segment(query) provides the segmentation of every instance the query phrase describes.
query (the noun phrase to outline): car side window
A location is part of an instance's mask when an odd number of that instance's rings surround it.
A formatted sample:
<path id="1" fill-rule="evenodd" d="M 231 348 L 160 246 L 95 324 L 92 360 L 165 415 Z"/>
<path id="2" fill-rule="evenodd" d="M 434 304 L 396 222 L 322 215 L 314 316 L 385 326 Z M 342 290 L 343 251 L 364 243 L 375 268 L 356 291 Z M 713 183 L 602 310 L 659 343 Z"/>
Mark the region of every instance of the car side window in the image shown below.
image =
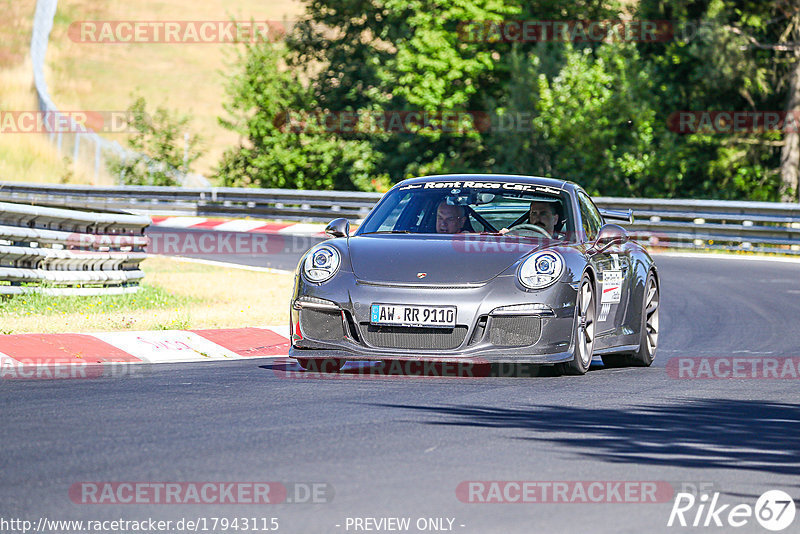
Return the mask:
<path id="1" fill-rule="evenodd" d="M 578 197 L 583 227 L 586 235 L 587 240 L 594 240 L 598 234 L 599 230 L 603 223 L 602 217 L 586 194 L 579 190 Z"/>

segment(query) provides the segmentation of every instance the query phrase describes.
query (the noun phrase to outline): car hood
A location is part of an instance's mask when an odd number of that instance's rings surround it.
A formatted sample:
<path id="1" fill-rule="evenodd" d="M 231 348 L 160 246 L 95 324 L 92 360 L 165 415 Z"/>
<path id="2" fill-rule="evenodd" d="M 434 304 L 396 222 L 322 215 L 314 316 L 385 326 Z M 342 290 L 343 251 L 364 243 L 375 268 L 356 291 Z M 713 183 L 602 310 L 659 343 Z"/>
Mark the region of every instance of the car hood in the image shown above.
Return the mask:
<path id="1" fill-rule="evenodd" d="M 485 282 L 501 274 L 521 258 L 554 242 L 534 239 L 524 239 L 490 235 L 460 234 L 439 236 L 435 235 L 418 236 L 404 234 L 400 235 L 372 235 L 356 236 L 348 239 L 350 261 L 356 278 L 368 282 L 401 283 L 414 283 L 428 285 L 476 284 Z"/>

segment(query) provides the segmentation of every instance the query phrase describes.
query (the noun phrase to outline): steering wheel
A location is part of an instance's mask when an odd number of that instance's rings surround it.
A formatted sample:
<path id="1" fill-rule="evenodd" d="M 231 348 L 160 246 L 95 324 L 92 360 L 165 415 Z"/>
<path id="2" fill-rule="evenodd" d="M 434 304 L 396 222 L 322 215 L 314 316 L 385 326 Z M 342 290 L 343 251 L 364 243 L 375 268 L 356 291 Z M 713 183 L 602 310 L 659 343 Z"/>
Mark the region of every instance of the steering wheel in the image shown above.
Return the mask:
<path id="1" fill-rule="evenodd" d="M 514 226 L 510 228 L 506 235 L 513 234 L 518 234 L 523 236 L 540 234 L 547 238 L 551 239 L 552 237 L 548 231 L 538 225 L 529 223 L 525 223 Z"/>

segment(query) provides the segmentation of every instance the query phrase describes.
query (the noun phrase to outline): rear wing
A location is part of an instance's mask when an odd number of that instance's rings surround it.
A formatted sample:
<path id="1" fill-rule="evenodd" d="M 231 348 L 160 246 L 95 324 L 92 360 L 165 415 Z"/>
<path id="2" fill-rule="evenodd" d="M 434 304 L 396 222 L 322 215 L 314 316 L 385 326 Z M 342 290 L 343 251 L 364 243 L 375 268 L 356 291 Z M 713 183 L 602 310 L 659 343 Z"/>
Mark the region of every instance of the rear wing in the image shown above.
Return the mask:
<path id="1" fill-rule="evenodd" d="M 623 210 L 599 209 L 600 213 L 604 219 L 608 219 L 626 222 L 631 225 L 634 221 L 633 212 L 631 209 Z"/>

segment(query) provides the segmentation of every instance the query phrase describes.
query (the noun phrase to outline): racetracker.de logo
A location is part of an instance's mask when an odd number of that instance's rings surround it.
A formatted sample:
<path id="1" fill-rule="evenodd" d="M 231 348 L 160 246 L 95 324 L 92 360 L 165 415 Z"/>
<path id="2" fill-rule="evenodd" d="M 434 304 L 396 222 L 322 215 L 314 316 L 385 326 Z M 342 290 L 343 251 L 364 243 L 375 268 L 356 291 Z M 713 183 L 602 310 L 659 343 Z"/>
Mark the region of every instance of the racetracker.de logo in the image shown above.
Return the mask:
<path id="1" fill-rule="evenodd" d="M 273 125 L 281 130 L 296 133 L 304 132 L 323 133 L 352 133 L 377 135 L 382 134 L 411 134 L 433 132 L 456 134 L 464 134 L 472 132 L 487 132 L 491 130 L 520 131 L 522 127 L 530 127 L 532 113 L 525 113 L 521 116 L 507 116 L 503 117 L 483 111 L 447 111 L 429 112 L 421 110 L 349 111 L 322 111 L 310 112 L 302 110 L 291 110 L 278 114 L 273 121 Z"/>
<path id="2" fill-rule="evenodd" d="M 465 233 L 452 234 L 452 243 L 453 249 L 459 252 L 485 254 L 491 253 L 516 255 L 529 253 L 541 247 L 543 243 L 553 241 L 542 234 L 534 234 L 529 236 L 509 235 L 485 235 Z M 566 235 L 558 239 L 571 240 L 572 236 Z"/>
<path id="3" fill-rule="evenodd" d="M 276 377 L 284 379 L 319 379 L 323 380 L 374 379 L 384 379 L 388 378 L 411 379 L 417 378 L 424 379 L 438 378 L 451 379 L 471 379 L 495 376 L 497 365 L 480 358 L 471 358 L 458 361 L 443 361 L 404 359 L 395 359 L 378 362 L 369 361 L 361 362 L 349 362 L 345 368 L 337 372 L 338 367 L 330 359 L 310 360 L 308 369 L 299 368 L 296 359 L 280 358 L 274 361 L 272 368 Z M 522 366 L 510 364 L 505 368 L 506 376 L 522 376 Z"/>
<path id="4" fill-rule="evenodd" d="M 153 21 L 112 20 L 108 21 L 76 21 L 70 24 L 68 31 L 69 38 L 74 42 L 90 44 L 123 44 L 138 43 L 196 44 L 273 42 L 285 38 L 290 28 L 290 23 L 279 21 Z"/>
<path id="5" fill-rule="evenodd" d="M 796 379 L 800 378 L 800 357 L 673 357 L 667 361 L 666 370 L 669 377 L 675 379 Z"/>
<path id="6" fill-rule="evenodd" d="M 142 249 L 149 254 L 183 256 L 265 256 L 283 253 L 295 254 L 306 251 L 319 241 L 309 237 L 252 232 L 238 232 L 190 230 L 163 230 L 153 226 L 146 236 L 136 235 L 117 235 L 72 233 L 67 240 L 68 247 L 73 254 L 89 254 L 101 252 L 137 250 Z"/>
<path id="7" fill-rule="evenodd" d="M 0 110 L 0 134 L 39 133 L 65 133 L 78 134 L 94 132 L 103 133 L 134 133 L 138 131 L 134 126 L 134 117 L 130 111 L 99 111 L 81 110 L 48 112 L 44 111 L 16 110 Z"/>
<path id="8" fill-rule="evenodd" d="M 609 503 L 640 504 L 670 502 L 674 494 L 673 486 L 667 481 L 462 481 L 456 488 L 456 495 L 459 501 L 466 503 L 487 503 L 502 504 L 511 503 L 524 504 Z"/>
<path id="9" fill-rule="evenodd" d="M 161 505 L 190 504 L 255 505 L 272 504 L 320 504 L 332 502 L 334 495 L 333 485 L 323 482 L 234 482 L 210 481 L 198 482 L 130 481 L 114 482 L 110 481 L 92 482 L 83 481 L 72 484 L 68 491 L 70 499 L 74 504 L 106 505 L 129 504 L 154 504 Z"/>
<path id="10" fill-rule="evenodd" d="M 797 133 L 800 129 L 800 112 L 772 111 L 733 111 L 677 111 L 670 114 L 667 119 L 667 125 L 670 130 L 679 134 L 725 134 L 774 132 L 789 133 Z"/>
<path id="11" fill-rule="evenodd" d="M 570 42 L 575 43 L 598 42 L 664 42 L 674 38 L 673 22 L 663 20 L 568 20 L 564 21 L 544 20 L 509 20 L 499 21 L 478 20 L 459 22 L 457 29 L 459 40 L 467 42 Z"/>
<path id="12" fill-rule="evenodd" d="M 286 488 L 279 482 L 78 482 L 69 487 L 69 497 L 75 504 L 271 504 L 283 502 L 286 497 Z"/>
<path id="13" fill-rule="evenodd" d="M 0 358 L 0 380 L 43 380 L 117 378 L 140 376 L 146 373 L 146 364 L 133 364 L 126 362 L 94 362 L 78 361 L 74 359 L 42 358 Z"/>

